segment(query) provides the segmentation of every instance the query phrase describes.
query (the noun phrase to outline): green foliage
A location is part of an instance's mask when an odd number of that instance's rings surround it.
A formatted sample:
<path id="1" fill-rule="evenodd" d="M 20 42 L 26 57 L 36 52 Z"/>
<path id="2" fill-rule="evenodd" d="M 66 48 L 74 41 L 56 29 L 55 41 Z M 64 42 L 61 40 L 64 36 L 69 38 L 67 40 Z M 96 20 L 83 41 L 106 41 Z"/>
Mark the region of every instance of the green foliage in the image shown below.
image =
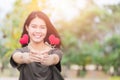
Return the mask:
<path id="1" fill-rule="evenodd" d="M 81 44 L 81 46 L 77 48 L 73 47 L 69 48 L 68 51 L 66 51 L 63 57 L 63 63 L 70 64 L 75 64 L 82 65 L 83 66 L 91 63 L 95 63 L 95 60 L 94 60 L 97 56 L 101 55 L 100 53 L 99 55 L 97 54 L 101 52 L 99 52 L 100 50 L 98 49 L 100 49 L 98 44 L 97 43 L 93 45 L 95 46 L 92 45 L 89 45 L 85 43 Z M 79 43 L 78 45 L 80 45 Z M 96 63 L 98 63 L 97 61 Z"/>
<path id="2" fill-rule="evenodd" d="M 5 46 L 0 43 L 0 61 L 2 68 L 4 66 L 5 67 L 8 63 L 9 60 L 7 59 L 6 52 L 10 50 L 9 49 L 5 47 Z"/>
<path id="3" fill-rule="evenodd" d="M 120 39 L 119 35 L 114 35 L 106 41 L 104 45 L 104 50 L 105 54 L 106 58 L 105 56 L 106 60 L 106 64 L 105 62 L 106 66 L 108 66 L 108 68 L 111 66 L 113 66 L 115 70 L 116 74 L 119 73 L 120 73 L 119 71 L 120 63 Z M 108 50 L 107 48 L 108 46 Z"/>

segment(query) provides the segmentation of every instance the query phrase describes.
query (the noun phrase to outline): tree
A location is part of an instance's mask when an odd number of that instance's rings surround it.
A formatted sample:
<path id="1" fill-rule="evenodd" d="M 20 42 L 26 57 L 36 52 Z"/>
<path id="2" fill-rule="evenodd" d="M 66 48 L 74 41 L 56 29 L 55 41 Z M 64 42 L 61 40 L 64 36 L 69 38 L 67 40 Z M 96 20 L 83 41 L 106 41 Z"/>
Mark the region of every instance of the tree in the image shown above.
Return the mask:
<path id="1" fill-rule="evenodd" d="M 107 40 L 106 41 L 104 45 L 104 48 L 103 48 L 105 55 L 105 62 L 106 60 L 105 66 L 108 66 L 108 70 L 112 65 L 114 67 L 115 73 L 113 74 L 118 75 L 120 75 L 120 70 L 119 72 L 120 64 L 120 40 L 119 35 L 115 35 L 113 36 Z"/>

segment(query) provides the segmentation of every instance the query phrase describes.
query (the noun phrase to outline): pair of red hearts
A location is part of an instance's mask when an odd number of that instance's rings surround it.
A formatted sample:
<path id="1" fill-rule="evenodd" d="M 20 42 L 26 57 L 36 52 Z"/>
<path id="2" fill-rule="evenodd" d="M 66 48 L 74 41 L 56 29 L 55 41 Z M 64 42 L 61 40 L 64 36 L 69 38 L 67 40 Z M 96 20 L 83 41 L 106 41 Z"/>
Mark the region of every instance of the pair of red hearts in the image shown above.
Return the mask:
<path id="1" fill-rule="evenodd" d="M 55 37 L 55 35 L 51 34 L 49 37 L 49 41 L 51 45 L 58 45 L 60 42 L 59 38 Z M 19 41 L 22 45 L 27 44 L 28 44 L 28 42 L 29 38 L 27 34 L 24 34 L 20 40 Z"/>

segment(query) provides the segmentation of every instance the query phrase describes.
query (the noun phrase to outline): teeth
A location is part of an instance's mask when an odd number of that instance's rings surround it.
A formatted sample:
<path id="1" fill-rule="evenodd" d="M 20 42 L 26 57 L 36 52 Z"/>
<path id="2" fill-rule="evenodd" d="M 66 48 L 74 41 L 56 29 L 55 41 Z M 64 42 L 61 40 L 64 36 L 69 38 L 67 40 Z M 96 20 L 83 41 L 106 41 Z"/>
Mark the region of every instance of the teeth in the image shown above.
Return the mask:
<path id="1" fill-rule="evenodd" d="M 40 35 L 36 35 L 38 34 L 34 35 L 36 34 L 32 35 L 36 38 L 40 38 L 42 36 Z"/>
<path id="2" fill-rule="evenodd" d="M 35 36 L 36 38 L 40 38 L 40 36 Z"/>

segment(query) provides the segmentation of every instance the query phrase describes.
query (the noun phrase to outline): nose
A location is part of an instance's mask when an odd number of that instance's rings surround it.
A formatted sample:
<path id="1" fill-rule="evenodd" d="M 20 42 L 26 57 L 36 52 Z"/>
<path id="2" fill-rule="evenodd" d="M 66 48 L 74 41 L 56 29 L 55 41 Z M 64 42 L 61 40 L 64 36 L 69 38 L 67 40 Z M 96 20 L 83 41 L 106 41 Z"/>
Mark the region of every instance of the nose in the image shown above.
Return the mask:
<path id="1" fill-rule="evenodd" d="M 36 32 L 41 32 L 41 30 L 38 26 L 38 28 L 36 28 Z"/>

